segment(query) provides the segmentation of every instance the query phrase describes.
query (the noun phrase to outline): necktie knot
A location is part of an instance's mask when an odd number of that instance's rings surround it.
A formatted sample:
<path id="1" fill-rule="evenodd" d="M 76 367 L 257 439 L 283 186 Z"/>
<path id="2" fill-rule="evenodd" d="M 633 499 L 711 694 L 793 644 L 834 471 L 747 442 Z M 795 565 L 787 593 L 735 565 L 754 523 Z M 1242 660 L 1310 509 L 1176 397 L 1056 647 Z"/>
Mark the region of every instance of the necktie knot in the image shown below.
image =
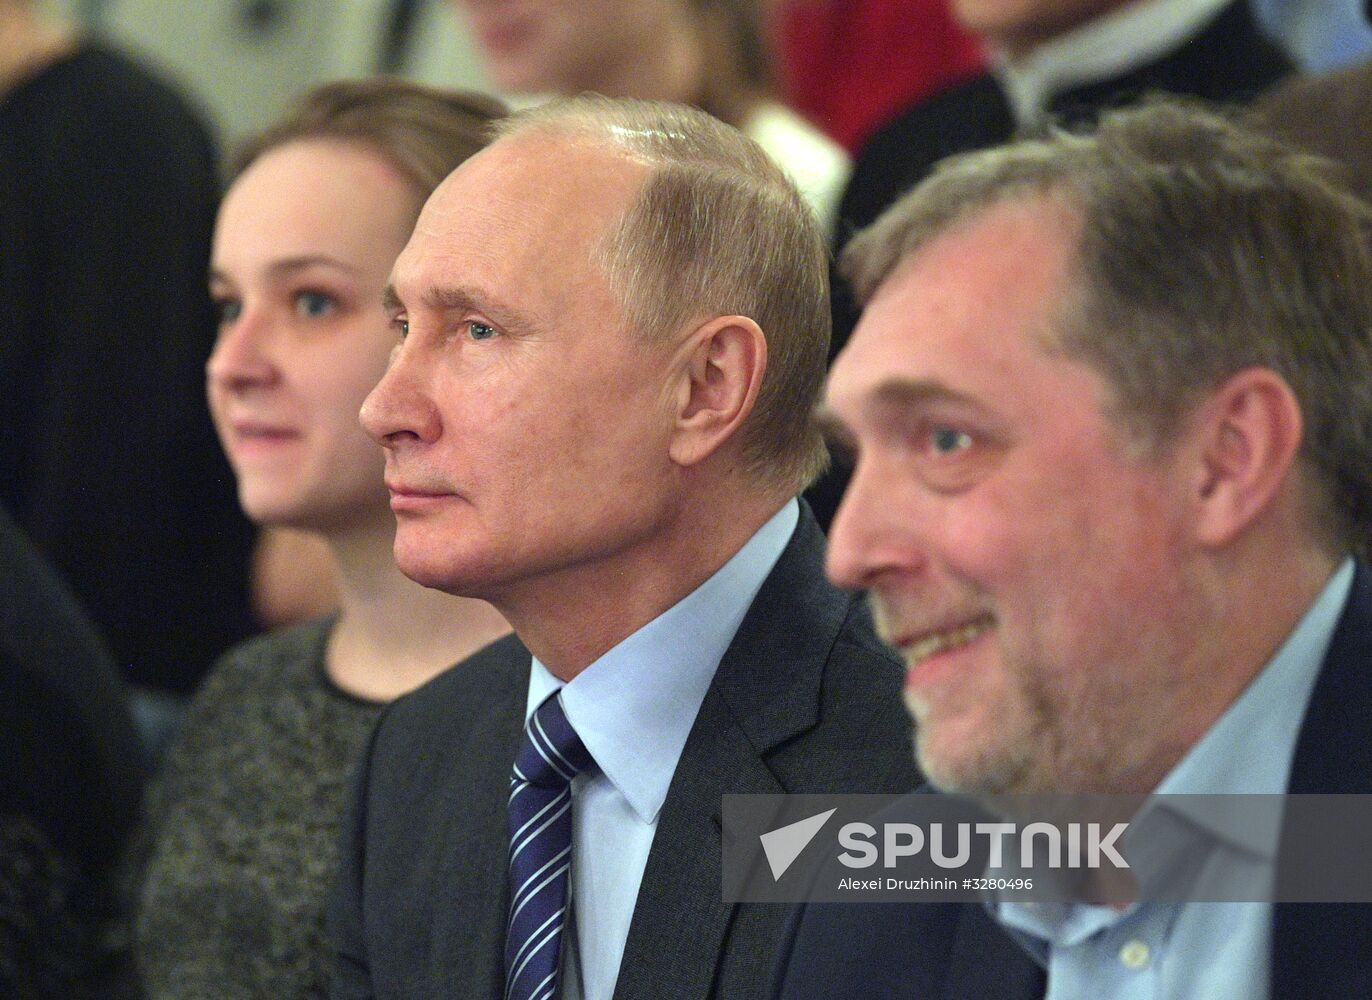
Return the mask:
<path id="1" fill-rule="evenodd" d="M 517 784 L 521 780 L 540 787 L 554 789 L 566 786 L 580 772 L 590 767 L 592 758 L 566 717 L 561 702 L 560 693 L 554 693 L 543 702 L 526 723 L 525 738 L 515 761 L 512 781 Z"/>

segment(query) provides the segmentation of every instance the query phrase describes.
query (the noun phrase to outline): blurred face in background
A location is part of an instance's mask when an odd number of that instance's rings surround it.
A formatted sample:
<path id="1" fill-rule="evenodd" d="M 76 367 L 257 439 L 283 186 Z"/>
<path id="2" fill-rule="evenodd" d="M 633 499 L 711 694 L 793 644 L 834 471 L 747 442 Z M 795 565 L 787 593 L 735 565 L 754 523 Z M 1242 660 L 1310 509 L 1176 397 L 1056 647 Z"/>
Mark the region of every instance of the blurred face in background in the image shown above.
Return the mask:
<path id="1" fill-rule="evenodd" d="M 688 0 L 453 0 L 482 51 L 488 76 L 499 90 L 516 93 L 578 93 L 585 90 L 614 91 L 612 83 L 625 75 L 627 68 L 653 51 L 667 33 L 679 30 L 689 16 Z"/>
<path id="2" fill-rule="evenodd" d="M 1004 49 L 1012 56 L 1023 55 L 1036 46 L 1102 15 L 1130 4 L 1135 0 L 950 0 L 950 9 L 961 26 L 992 44 Z"/>
<path id="3" fill-rule="evenodd" d="M 383 373 L 395 338 L 380 302 L 390 268 L 407 240 L 420 203 L 412 184 L 388 162 L 363 146 L 327 140 L 302 140 L 271 149 L 253 162 L 231 187 L 219 212 L 212 253 L 210 285 L 220 316 L 219 335 L 207 368 L 210 409 L 221 441 L 237 476 L 240 502 L 248 516 L 260 524 L 280 524 L 327 533 L 373 523 L 390 525 L 381 451 L 363 432 L 356 417 L 363 399 Z"/>

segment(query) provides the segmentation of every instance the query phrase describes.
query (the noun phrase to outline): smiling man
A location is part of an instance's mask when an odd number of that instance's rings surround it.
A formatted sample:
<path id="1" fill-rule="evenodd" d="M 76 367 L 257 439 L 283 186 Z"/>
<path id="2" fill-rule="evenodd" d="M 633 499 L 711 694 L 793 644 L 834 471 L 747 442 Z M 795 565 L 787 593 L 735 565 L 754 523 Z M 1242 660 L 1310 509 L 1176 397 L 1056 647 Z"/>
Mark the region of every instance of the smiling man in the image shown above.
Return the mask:
<path id="1" fill-rule="evenodd" d="M 985 797 L 1008 793 L 1251 793 L 1371 791 L 1372 578 L 1352 554 L 1364 551 L 1372 524 L 1372 265 L 1365 234 L 1370 213 L 1303 158 L 1202 111 L 1162 103 L 1107 116 L 1097 134 L 1028 142 L 950 161 L 854 241 L 844 261 L 867 307 L 829 379 L 825 416 L 856 453 L 856 473 L 835 522 L 827 569 L 835 583 L 870 591 L 881 635 L 902 652 L 920 763 L 935 787 Z M 977 905 L 812 906 L 800 911 L 788 937 L 777 996 L 799 998 L 1186 998 L 1337 997 L 1368 993 L 1372 917 L 1366 908 L 1231 904 L 1048 907 L 1003 901 Z M 1218 832 L 1200 848 L 1218 871 L 1244 862 Z"/>
<path id="2" fill-rule="evenodd" d="M 728 905 L 721 900 L 721 795 L 733 792 L 895 791 L 915 785 L 908 722 L 898 708 L 899 662 L 877 642 L 862 605 L 824 582 L 822 535 L 795 496 L 823 464 L 823 444 L 810 416 L 822 383 L 828 328 L 824 242 L 801 196 L 753 142 L 699 112 L 665 105 L 581 98 L 516 116 L 495 143 L 455 172 L 429 201 L 393 271 L 388 301 L 400 339 L 387 374 L 363 406 L 362 424 L 385 447 L 400 569 L 423 584 L 488 600 L 506 615 L 519 636 L 480 653 L 384 714 L 363 765 L 333 928 L 339 952 L 335 997 L 686 998 L 755 996 L 764 987 L 784 915 L 774 907 Z"/>

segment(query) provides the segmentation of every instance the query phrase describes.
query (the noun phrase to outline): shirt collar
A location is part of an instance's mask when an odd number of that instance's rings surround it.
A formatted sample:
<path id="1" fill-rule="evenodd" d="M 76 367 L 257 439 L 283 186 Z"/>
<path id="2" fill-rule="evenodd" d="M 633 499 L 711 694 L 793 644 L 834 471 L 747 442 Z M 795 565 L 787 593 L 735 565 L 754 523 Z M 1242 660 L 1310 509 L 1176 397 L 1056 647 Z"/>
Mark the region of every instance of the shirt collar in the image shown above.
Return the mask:
<path id="1" fill-rule="evenodd" d="M 1212 800 L 1190 807 L 1185 796 L 1285 793 L 1302 718 L 1352 586 L 1355 565 L 1350 557 L 1340 565 L 1282 646 L 1241 694 L 1163 780 L 1150 799 L 1133 822 L 1125 839 L 1164 845 L 1164 852 L 1149 858 L 1153 870 L 1164 871 L 1171 857 L 1200 849 L 1203 843 L 1230 845 L 1253 858 L 1274 860 L 1280 835 L 1280 811 L 1264 808 L 1243 811 L 1244 822 L 1224 822 L 1225 814 Z M 987 911 L 1045 968 L 1049 946 L 1069 947 L 1082 942 L 1137 908 L 1121 911 L 1105 906 L 1051 902 L 1012 902 L 988 897 Z M 1195 829 L 1194 838 L 1183 837 L 1162 810 L 1178 815 Z"/>
<path id="2" fill-rule="evenodd" d="M 1301 723 L 1330 642 L 1348 598 L 1354 575 L 1354 561 L 1349 557 L 1337 568 L 1311 607 L 1265 667 L 1156 788 L 1154 795 L 1166 796 L 1167 807 L 1182 814 L 1218 838 L 1266 859 L 1275 857 L 1281 819 L 1278 810 L 1256 810 L 1249 822 L 1222 822 L 1212 806 L 1188 810 L 1183 795 L 1281 795 L 1286 791 Z"/>
<path id="3" fill-rule="evenodd" d="M 799 519 L 798 501 L 791 500 L 763 525 L 741 549 L 695 591 L 598 658 L 567 685 L 556 678 L 535 657 L 532 661 L 525 722 L 549 694 L 561 688 L 565 714 L 602 772 L 646 824 L 656 820 L 689 733 L 716 670 L 754 598 L 790 540 Z"/>
<path id="4" fill-rule="evenodd" d="M 1021 58 L 1012 60 L 1001 50 L 991 49 L 991 70 L 1006 93 L 1018 126 L 1026 128 L 1040 124 L 1049 100 L 1057 93 L 1075 86 L 1112 79 L 1152 63 L 1180 47 L 1233 0 L 1137 0 L 1034 48 Z"/>

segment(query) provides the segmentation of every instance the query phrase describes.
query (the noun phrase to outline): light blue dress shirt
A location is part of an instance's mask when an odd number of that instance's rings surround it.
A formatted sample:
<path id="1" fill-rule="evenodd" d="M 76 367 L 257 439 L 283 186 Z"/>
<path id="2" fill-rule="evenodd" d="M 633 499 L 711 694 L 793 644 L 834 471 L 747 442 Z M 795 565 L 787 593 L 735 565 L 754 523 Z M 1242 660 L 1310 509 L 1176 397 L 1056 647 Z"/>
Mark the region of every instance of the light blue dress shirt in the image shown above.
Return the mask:
<path id="1" fill-rule="evenodd" d="M 1104 906 L 999 901 L 988 906 L 992 914 L 1048 973 L 1047 1000 L 1194 1000 L 1263 1000 L 1268 997 L 1272 906 L 1266 903 L 1141 904 L 1122 911 Z M 1215 794 L 1281 794 L 1286 791 L 1301 722 L 1329 644 L 1352 585 L 1353 560 L 1344 561 L 1274 657 L 1155 790 L 1158 795 Z M 1203 825 L 1189 843 L 1167 838 L 1177 851 L 1176 863 L 1196 862 L 1204 852 L 1208 872 L 1219 877 L 1269 877 L 1280 835 L 1278 824 L 1236 831 L 1216 829 L 1201 816 L 1188 815 Z M 1165 822 L 1166 816 L 1149 816 L 1147 807 L 1131 825 L 1136 833 L 1147 822 Z"/>
<path id="2" fill-rule="evenodd" d="M 536 660 L 532 660 L 526 720 L 550 693 L 561 687 L 565 714 L 598 765 L 595 773 L 578 776 L 573 783 L 572 929 L 563 948 L 562 1000 L 610 1000 L 616 983 L 636 899 L 663 802 L 692 725 L 719 664 L 756 595 L 788 543 L 798 522 L 800 508 L 794 499 L 781 508 L 723 567 L 683 600 L 618 644 L 565 685 Z"/>

